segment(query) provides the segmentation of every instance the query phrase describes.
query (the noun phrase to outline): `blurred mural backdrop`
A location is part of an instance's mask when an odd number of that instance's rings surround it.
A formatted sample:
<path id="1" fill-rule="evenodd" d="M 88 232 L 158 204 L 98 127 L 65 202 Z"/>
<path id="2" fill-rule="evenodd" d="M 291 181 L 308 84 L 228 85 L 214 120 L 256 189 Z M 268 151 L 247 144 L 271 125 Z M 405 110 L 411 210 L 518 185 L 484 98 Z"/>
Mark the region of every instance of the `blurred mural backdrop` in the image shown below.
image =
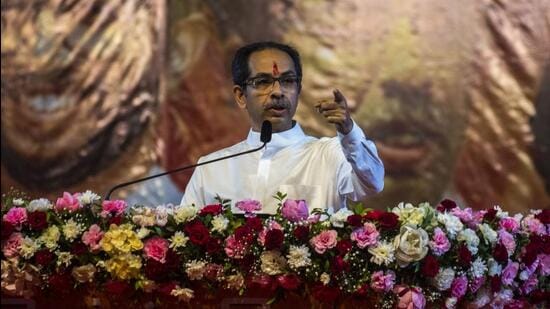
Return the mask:
<path id="1" fill-rule="evenodd" d="M 408 1 L 386 0 L 269 0 L 254 1 L 238 0 L 207 1 L 145 0 L 125 1 L 73 0 L 1 0 L 1 187 L 4 194 L 14 187 L 34 196 L 56 197 L 62 192 L 90 189 L 103 195 L 113 184 L 194 163 L 199 156 L 244 139 L 249 128 L 247 117 L 233 102 L 229 67 L 234 50 L 245 43 L 260 40 L 274 40 L 289 43 L 302 52 L 304 70 L 303 89 L 296 118 L 313 136 L 334 135 L 336 131 L 314 112 L 313 106 L 318 100 L 329 97 L 334 86 L 342 90 L 348 99 L 355 120 L 376 143 L 386 167 L 385 192 L 365 202 L 369 207 L 386 208 L 403 201 L 436 203 L 445 196 L 456 199 L 464 205 L 478 208 L 499 205 L 511 211 L 550 207 L 550 0 L 412 0 Z M 145 204 L 178 203 L 191 173 L 185 173 L 120 190 L 118 197 Z"/>

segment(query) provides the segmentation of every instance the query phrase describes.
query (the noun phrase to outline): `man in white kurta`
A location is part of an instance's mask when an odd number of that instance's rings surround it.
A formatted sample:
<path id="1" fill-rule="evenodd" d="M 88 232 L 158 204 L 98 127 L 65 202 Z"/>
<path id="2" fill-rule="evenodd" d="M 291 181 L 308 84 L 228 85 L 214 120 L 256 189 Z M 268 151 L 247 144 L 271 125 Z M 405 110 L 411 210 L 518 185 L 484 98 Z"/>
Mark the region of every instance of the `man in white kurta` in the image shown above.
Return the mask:
<path id="1" fill-rule="evenodd" d="M 215 152 L 199 159 L 201 162 L 249 150 L 261 146 L 259 131 L 263 120 L 269 120 L 273 126 L 272 140 L 260 151 L 198 167 L 195 171 L 187 187 L 182 202 L 183 206 L 193 204 L 200 207 L 217 202 L 215 197 L 232 200 L 232 208 L 235 213 L 241 212 L 235 206 L 235 202 L 245 199 L 254 199 L 263 203 L 261 213 L 274 214 L 277 209 L 277 202 L 273 197 L 277 191 L 288 194 L 288 198 L 306 200 L 310 208 L 327 209 L 331 212 L 346 206 L 346 199 L 357 201 L 381 191 L 383 187 L 384 168 L 373 142 L 367 139 L 360 127 L 353 122 L 348 111 L 345 98 L 341 92 L 334 90 L 334 102 L 320 102 L 316 107 L 325 118 L 336 126 L 337 137 L 316 139 L 305 134 L 298 123 L 293 120 L 301 87 L 301 67 L 298 53 L 288 46 L 270 42 L 261 42 L 246 46 L 237 51 L 233 64 L 234 93 L 237 104 L 248 111 L 252 127 L 246 140 L 227 148 Z"/>

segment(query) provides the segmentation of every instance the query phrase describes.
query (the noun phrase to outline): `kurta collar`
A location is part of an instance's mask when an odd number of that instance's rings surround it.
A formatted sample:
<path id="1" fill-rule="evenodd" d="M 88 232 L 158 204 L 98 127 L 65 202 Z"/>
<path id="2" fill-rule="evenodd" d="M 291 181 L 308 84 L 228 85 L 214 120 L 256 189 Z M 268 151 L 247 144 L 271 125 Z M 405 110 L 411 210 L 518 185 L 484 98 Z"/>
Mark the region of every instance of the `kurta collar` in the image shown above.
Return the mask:
<path id="1" fill-rule="evenodd" d="M 272 139 L 267 145 L 270 147 L 285 147 L 296 143 L 304 139 L 306 136 L 301 127 L 296 121 L 294 125 L 291 129 L 285 131 L 272 134 Z M 256 132 L 251 129 L 249 132 L 246 142 L 250 145 L 254 147 L 259 146 L 262 144 L 260 140 L 260 132 Z"/>

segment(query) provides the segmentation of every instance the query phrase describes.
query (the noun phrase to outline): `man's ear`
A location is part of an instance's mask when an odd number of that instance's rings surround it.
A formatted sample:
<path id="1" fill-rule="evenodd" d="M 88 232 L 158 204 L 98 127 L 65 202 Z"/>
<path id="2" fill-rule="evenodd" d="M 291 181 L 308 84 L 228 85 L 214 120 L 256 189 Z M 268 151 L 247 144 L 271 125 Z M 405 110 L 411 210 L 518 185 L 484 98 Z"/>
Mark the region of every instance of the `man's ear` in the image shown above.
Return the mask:
<path id="1" fill-rule="evenodd" d="M 233 89 L 234 97 L 235 101 L 239 107 L 239 108 L 244 109 L 246 109 L 246 95 L 244 90 L 241 86 L 237 85 L 234 85 Z"/>

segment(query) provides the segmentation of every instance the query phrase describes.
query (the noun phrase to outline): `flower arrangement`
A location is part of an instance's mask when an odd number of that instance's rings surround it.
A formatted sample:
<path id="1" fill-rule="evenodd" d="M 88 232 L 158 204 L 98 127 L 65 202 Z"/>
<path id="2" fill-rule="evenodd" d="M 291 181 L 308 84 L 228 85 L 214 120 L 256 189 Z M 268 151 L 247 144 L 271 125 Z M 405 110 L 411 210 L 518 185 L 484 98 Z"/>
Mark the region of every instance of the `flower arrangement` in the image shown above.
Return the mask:
<path id="1" fill-rule="evenodd" d="M 473 308 L 526 308 L 534 305 L 543 307 L 550 294 L 550 210 L 533 210 L 528 214 L 511 216 L 497 206 L 484 210 L 460 209 L 452 200 L 444 200 L 435 208 L 426 203 L 415 206 L 403 203 L 387 211 L 366 209 L 359 203 L 331 214 L 319 209 L 310 212 L 306 201 L 288 199 L 280 192 L 274 197 L 280 202 L 277 214 L 270 216 L 257 215 L 262 205 L 254 200 L 239 201 L 235 205 L 246 214 L 237 216 L 230 211 L 229 201 L 220 199 L 219 203 L 202 207 L 191 205 L 163 205 L 152 208 L 141 206 L 130 207 L 123 201 L 104 201 L 95 193 L 87 191 L 75 194 L 66 193 L 54 203 L 45 199 L 3 198 L 2 206 L 2 294 L 30 297 L 37 294 L 62 293 L 83 285 L 110 295 L 144 295 L 177 302 L 191 302 L 197 297 L 196 291 L 234 290 L 243 293 L 249 290 L 263 290 L 275 301 L 287 293 L 307 293 L 321 303 L 334 303 L 350 297 L 367 300 L 373 308 L 454 308 L 466 303 Z"/>

